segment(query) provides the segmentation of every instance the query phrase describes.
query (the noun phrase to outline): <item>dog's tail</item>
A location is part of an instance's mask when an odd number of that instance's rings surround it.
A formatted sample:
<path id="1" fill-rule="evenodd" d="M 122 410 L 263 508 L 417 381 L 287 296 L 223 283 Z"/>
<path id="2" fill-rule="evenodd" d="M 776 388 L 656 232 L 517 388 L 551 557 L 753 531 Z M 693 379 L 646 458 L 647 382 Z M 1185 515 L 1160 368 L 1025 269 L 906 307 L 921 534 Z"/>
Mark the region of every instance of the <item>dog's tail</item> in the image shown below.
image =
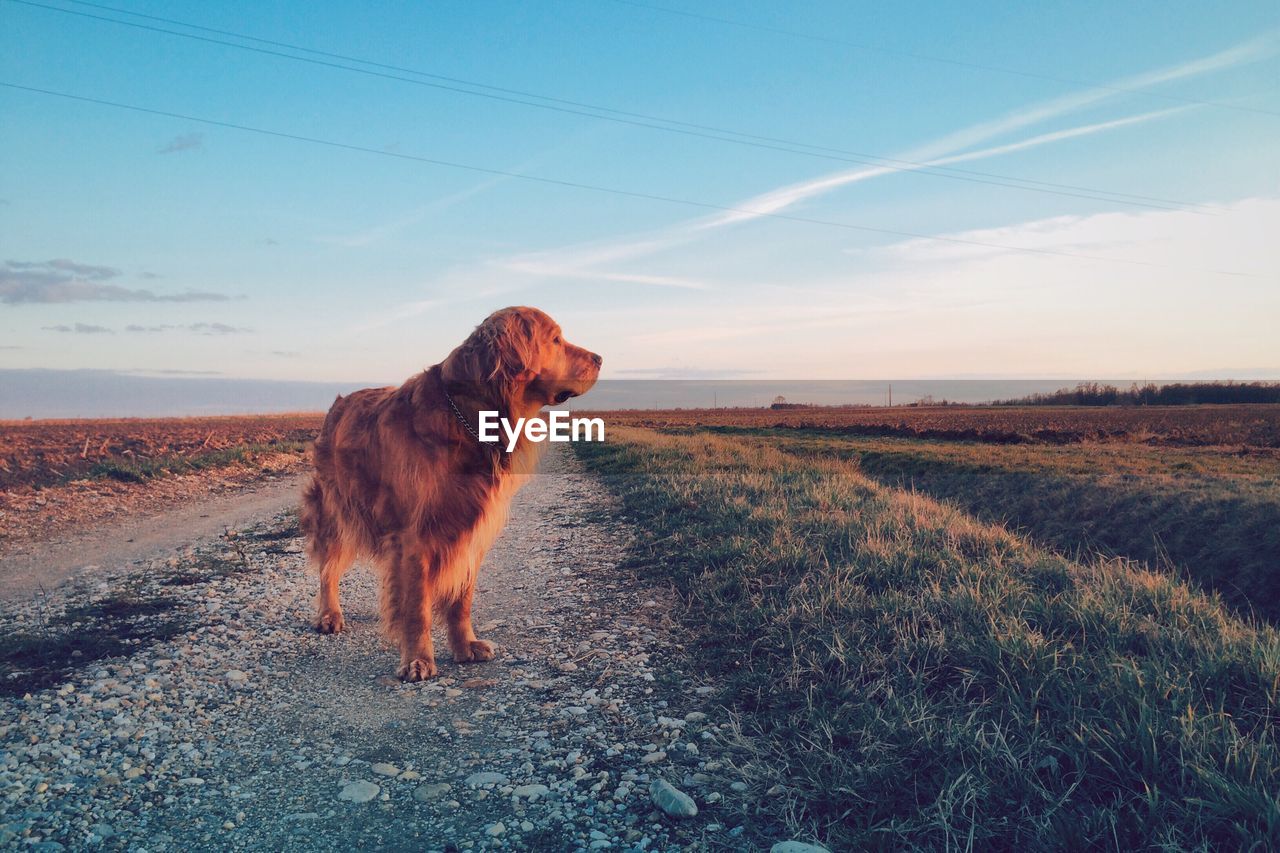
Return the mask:
<path id="1" fill-rule="evenodd" d="M 338 541 L 339 532 L 336 526 L 336 521 L 328 510 L 321 472 L 332 461 L 332 437 L 346 407 L 346 401 L 342 395 L 338 395 L 328 412 L 311 447 L 311 457 L 316 470 L 302 492 L 299 519 L 300 528 L 306 539 L 306 546 L 312 568 L 317 570 L 329 555 L 331 549 Z"/>
<path id="2" fill-rule="evenodd" d="M 316 571 L 321 566 L 336 540 L 337 531 L 325 508 L 324 489 L 318 476 L 313 476 L 303 490 L 299 515 L 299 526 L 305 537 L 310 566 Z"/>

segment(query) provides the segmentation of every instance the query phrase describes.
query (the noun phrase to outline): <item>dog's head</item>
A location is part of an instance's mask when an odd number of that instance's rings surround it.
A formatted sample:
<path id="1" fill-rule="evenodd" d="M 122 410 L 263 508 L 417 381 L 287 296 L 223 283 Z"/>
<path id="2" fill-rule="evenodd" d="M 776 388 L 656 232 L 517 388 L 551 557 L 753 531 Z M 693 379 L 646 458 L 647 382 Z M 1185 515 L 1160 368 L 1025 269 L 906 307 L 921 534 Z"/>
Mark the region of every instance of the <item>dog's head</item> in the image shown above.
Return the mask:
<path id="1" fill-rule="evenodd" d="M 518 306 L 501 309 L 490 315 L 445 362 L 445 380 L 477 383 L 478 395 L 492 400 L 506 410 L 533 409 L 562 403 L 589 390 L 598 378 L 603 357 L 566 341 L 559 325 L 545 313 L 535 308 Z"/>

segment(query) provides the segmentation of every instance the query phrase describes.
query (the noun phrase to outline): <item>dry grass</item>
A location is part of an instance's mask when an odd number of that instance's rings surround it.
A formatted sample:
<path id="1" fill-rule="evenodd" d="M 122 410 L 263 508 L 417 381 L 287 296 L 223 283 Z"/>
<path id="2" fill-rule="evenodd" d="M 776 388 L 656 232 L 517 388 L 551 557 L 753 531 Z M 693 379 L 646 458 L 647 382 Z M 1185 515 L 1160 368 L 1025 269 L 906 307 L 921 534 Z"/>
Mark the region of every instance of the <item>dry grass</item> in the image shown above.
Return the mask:
<path id="1" fill-rule="evenodd" d="M 702 665 L 727 681 L 726 703 L 741 715 L 744 771 L 760 791 L 781 784 L 787 793 L 764 798 L 762 820 L 791 822 L 794 831 L 815 833 L 835 849 L 1265 849 L 1280 845 L 1280 753 L 1276 741 L 1280 638 L 1272 629 L 1248 624 L 1182 581 L 1123 561 L 1075 563 L 949 506 L 869 480 L 850 459 L 782 451 L 786 438 L 657 433 L 611 426 L 609 443 L 574 447 L 617 490 L 627 512 L 646 532 L 633 552 L 636 571 L 668 574 L 687 599 L 686 619 L 698 628 Z"/>
<path id="2" fill-rule="evenodd" d="M 171 474 L 186 473 L 226 467 L 235 464 L 254 464 L 260 457 L 281 454 L 303 454 L 307 446 L 305 442 L 285 440 L 268 444 L 256 443 L 237 445 L 213 451 L 189 455 L 167 454 L 152 458 L 132 459 L 110 459 L 95 463 L 80 479 L 108 478 L 124 482 L 143 482 L 150 479 Z"/>
<path id="3" fill-rule="evenodd" d="M 1123 556 L 1181 576 L 1206 589 L 1217 590 L 1239 614 L 1280 621 L 1280 530 L 1280 459 L 1268 453 L 1241 454 L 1211 449 L 1150 448 L 1130 445 L 996 446 L 977 443 L 843 437 L 814 433 L 789 437 L 781 445 L 788 453 L 853 461 L 862 472 L 889 486 L 917 490 L 952 503 L 984 520 L 997 521 L 1069 555 Z"/>

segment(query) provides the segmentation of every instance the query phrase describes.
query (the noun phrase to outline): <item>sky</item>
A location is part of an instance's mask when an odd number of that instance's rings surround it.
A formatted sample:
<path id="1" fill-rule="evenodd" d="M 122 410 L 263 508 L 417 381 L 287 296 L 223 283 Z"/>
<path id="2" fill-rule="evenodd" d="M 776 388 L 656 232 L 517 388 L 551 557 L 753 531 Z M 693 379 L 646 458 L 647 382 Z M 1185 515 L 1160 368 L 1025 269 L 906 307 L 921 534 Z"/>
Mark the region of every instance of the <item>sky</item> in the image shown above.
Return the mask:
<path id="1" fill-rule="evenodd" d="M 508 304 L 538 305 L 560 321 L 568 338 L 604 355 L 604 378 L 1280 378 L 1280 4 L 1265 2 L 908 3 L 553 0 L 531 4 L 496 0 L 362 3 L 0 0 L 0 213 L 0 368 L 101 369 L 131 373 L 346 382 L 397 382 L 444 357 L 490 311 Z"/>

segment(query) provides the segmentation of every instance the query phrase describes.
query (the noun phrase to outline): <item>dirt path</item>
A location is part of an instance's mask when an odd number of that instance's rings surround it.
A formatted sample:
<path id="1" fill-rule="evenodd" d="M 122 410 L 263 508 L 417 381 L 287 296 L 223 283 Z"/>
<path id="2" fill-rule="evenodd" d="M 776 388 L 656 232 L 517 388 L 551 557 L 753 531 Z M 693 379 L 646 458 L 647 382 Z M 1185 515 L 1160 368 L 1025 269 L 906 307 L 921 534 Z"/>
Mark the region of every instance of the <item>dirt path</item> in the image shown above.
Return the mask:
<path id="1" fill-rule="evenodd" d="M 202 501 L 171 506 L 159 512 L 136 515 L 125 522 L 115 521 L 91 526 L 86 530 L 36 542 L 20 541 L 6 546 L 0 553 L 0 601 L 18 601 L 51 589 L 82 572 L 92 573 L 104 567 L 136 565 L 194 543 L 211 541 L 229 528 L 233 529 L 264 520 L 296 505 L 304 474 L 278 475 L 231 492 L 212 496 Z"/>
<path id="2" fill-rule="evenodd" d="M 397 657 L 377 636 L 375 579 L 359 567 L 344 579 L 342 593 L 350 631 L 336 638 L 309 630 L 314 579 L 306 574 L 293 516 L 278 515 L 232 539 L 178 551 L 159 572 L 97 574 L 66 585 L 59 601 L 12 605 L 0 615 L 22 627 L 69 606 L 101 606 L 126 586 L 130 600 L 169 600 L 183 630 L 125 657 L 82 665 L 59 685 L 0 703 L 0 846 L 40 839 L 74 848 L 172 850 L 215 849 L 441 849 L 629 850 L 752 849 L 748 799 L 778 793 L 754 791 L 726 762 L 730 722 L 714 702 L 715 686 L 698 683 L 679 670 L 683 638 L 672 622 L 669 596 L 619 567 L 631 532 L 617 520 L 609 495 L 566 452 L 545 459 L 543 472 L 518 496 L 507 528 L 484 564 L 475 609 L 478 633 L 500 647 L 493 662 L 460 666 L 441 654 L 441 678 L 410 686 L 392 679 Z M 686 792 L 697 816 L 672 816 L 674 797 L 657 779 Z"/>

